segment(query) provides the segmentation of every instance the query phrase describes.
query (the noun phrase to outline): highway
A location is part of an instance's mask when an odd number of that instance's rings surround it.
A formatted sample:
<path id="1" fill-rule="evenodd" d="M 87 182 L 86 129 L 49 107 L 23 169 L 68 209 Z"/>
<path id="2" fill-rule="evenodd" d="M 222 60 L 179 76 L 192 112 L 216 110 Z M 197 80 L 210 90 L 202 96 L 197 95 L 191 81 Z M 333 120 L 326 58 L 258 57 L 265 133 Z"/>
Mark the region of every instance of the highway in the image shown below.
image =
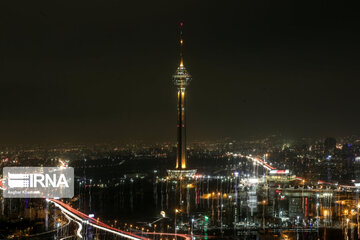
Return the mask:
<path id="1" fill-rule="evenodd" d="M 61 210 L 64 215 L 69 218 L 78 224 L 77 235 L 78 237 L 83 238 L 82 233 L 83 224 L 87 224 L 93 227 L 104 231 L 110 233 L 117 235 L 125 239 L 140 240 L 151 240 L 143 235 L 157 235 L 161 237 L 165 236 L 169 236 L 176 237 L 178 239 L 190 240 L 196 238 L 202 238 L 205 236 L 199 235 L 177 234 L 173 233 L 169 233 L 159 232 L 161 233 L 153 232 L 139 232 L 136 234 L 121 230 L 110 226 L 79 211 L 73 208 L 67 204 L 61 201 L 54 199 L 47 199 L 48 202 L 52 203 Z"/>
<path id="2" fill-rule="evenodd" d="M 230 155 L 234 157 L 245 158 L 251 161 L 255 164 L 259 165 L 266 169 L 266 171 L 276 171 L 279 173 L 285 172 L 283 171 L 285 170 L 280 170 L 263 161 L 260 157 L 249 155 L 245 155 L 234 153 L 228 153 L 228 155 Z M 356 190 L 359 188 L 353 185 L 342 185 L 337 183 L 333 183 L 320 180 L 316 181 L 318 182 L 314 182 L 314 184 L 337 188 L 339 190 Z M 296 176 L 295 176 L 297 180 L 305 182 L 305 181 L 302 177 Z"/>
<path id="3" fill-rule="evenodd" d="M 69 217 L 79 225 L 79 227 L 77 231 L 77 236 L 81 238 L 83 237 L 81 233 L 82 231 L 83 224 L 87 224 L 93 227 L 122 237 L 122 238 L 136 240 L 149 240 L 151 239 L 141 236 L 114 228 L 96 219 L 92 218 L 85 214 L 73 208 L 61 201 L 54 199 L 48 199 L 46 200 L 52 203 L 62 211 L 65 215 Z"/>

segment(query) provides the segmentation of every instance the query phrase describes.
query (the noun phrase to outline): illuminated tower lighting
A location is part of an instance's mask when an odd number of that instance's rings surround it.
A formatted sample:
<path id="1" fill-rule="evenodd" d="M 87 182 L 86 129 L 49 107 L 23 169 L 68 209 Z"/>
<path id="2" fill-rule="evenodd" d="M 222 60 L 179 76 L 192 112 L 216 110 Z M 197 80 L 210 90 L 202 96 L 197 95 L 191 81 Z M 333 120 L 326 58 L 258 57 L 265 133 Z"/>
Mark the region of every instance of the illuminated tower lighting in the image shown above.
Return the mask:
<path id="1" fill-rule="evenodd" d="M 184 44 L 182 33 L 183 24 L 181 21 L 180 26 L 180 63 L 174 75 L 173 76 L 173 80 L 174 84 L 177 88 L 177 150 L 176 165 L 176 169 L 180 169 L 178 168 L 181 167 L 181 169 L 186 169 L 186 162 L 187 158 L 186 153 L 186 127 L 185 108 L 186 92 L 186 88 L 189 84 L 191 80 L 191 76 L 186 69 L 184 65 L 183 58 L 183 42 Z"/>

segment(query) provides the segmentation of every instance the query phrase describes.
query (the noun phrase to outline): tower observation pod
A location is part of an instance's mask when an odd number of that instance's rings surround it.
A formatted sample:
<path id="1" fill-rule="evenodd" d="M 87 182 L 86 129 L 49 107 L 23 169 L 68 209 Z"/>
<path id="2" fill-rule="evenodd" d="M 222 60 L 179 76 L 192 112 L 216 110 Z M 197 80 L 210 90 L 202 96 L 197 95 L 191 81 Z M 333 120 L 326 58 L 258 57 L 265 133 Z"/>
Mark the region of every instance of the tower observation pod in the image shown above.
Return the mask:
<path id="1" fill-rule="evenodd" d="M 197 170 L 186 170 L 187 166 L 186 143 L 186 113 L 185 109 L 186 95 L 186 89 L 191 81 L 192 77 L 187 70 L 184 65 L 183 56 L 183 43 L 184 45 L 183 36 L 183 24 L 181 21 L 180 26 L 180 37 L 179 41 L 180 45 L 180 62 L 173 76 L 172 75 L 173 82 L 177 89 L 177 143 L 176 166 L 176 170 L 168 170 L 169 176 L 174 177 L 193 177 Z"/>

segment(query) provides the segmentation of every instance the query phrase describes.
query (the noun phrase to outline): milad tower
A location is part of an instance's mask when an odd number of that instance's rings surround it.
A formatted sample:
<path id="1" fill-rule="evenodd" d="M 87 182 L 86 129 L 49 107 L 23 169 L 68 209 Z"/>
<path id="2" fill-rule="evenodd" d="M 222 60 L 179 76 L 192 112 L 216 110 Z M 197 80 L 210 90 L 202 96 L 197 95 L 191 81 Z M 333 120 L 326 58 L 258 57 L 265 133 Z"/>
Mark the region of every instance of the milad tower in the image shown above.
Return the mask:
<path id="1" fill-rule="evenodd" d="M 173 78 L 173 82 L 177 89 L 177 143 L 176 166 L 176 170 L 168 170 L 169 176 L 174 177 L 193 177 L 197 170 L 187 170 L 186 138 L 186 124 L 185 111 L 186 89 L 190 82 L 192 78 L 186 69 L 184 65 L 183 58 L 183 24 L 181 21 L 180 26 L 180 63 L 175 73 L 172 77 Z"/>

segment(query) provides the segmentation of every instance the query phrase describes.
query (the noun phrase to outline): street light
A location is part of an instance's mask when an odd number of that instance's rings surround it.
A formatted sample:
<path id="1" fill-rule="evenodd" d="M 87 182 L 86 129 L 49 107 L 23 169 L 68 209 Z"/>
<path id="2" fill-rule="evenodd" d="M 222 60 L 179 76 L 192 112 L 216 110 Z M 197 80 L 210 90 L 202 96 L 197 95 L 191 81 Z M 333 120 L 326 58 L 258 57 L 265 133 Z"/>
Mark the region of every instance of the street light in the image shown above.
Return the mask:
<path id="1" fill-rule="evenodd" d="M 161 211 L 160 214 L 164 219 L 166 216 L 166 215 L 165 211 Z"/>
<path id="2" fill-rule="evenodd" d="M 175 216 L 174 223 L 174 227 L 175 231 L 174 229 L 175 235 L 175 239 L 177 239 L 177 234 L 176 236 L 177 232 L 177 224 L 176 226 L 177 213 L 178 213 L 182 210 L 176 209 L 175 210 Z"/>
<path id="3" fill-rule="evenodd" d="M 263 200 L 262 203 L 262 220 L 263 230 L 265 230 L 265 220 L 264 213 L 264 209 L 266 202 L 266 200 Z"/>
<path id="4" fill-rule="evenodd" d="M 324 217 L 327 217 L 329 214 L 328 210 L 324 210 L 323 213 Z"/>
<path id="5" fill-rule="evenodd" d="M 193 227 L 195 219 L 191 219 L 191 235 L 193 235 Z"/>

